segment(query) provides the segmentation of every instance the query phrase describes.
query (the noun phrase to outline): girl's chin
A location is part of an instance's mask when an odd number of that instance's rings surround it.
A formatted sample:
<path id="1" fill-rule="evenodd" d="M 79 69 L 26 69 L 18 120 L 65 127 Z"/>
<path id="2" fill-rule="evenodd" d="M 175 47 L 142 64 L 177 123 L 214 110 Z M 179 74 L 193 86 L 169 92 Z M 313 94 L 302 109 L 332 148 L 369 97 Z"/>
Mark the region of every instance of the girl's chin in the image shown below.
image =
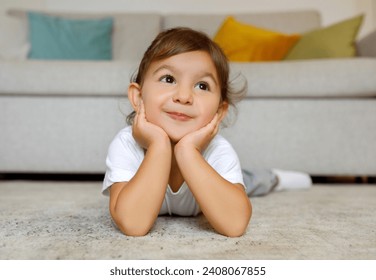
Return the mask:
<path id="1" fill-rule="evenodd" d="M 179 142 L 184 136 L 188 134 L 188 133 L 183 134 L 179 134 L 179 135 L 175 133 L 176 134 L 168 134 L 169 137 L 172 143 L 175 144 Z"/>
<path id="2" fill-rule="evenodd" d="M 168 131 L 166 132 L 170 139 L 172 143 L 176 144 L 177 143 L 185 136 L 194 131 L 186 131 L 188 130 L 183 131 L 179 131 L 175 130 L 176 131 Z"/>
<path id="3" fill-rule="evenodd" d="M 196 125 L 198 124 L 192 125 L 190 125 L 183 123 L 179 125 L 168 125 L 170 126 L 165 125 L 161 125 L 155 124 L 161 127 L 166 133 L 170 139 L 172 143 L 178 143 L 184 136 L 200 129 L 203 126 Z"/>

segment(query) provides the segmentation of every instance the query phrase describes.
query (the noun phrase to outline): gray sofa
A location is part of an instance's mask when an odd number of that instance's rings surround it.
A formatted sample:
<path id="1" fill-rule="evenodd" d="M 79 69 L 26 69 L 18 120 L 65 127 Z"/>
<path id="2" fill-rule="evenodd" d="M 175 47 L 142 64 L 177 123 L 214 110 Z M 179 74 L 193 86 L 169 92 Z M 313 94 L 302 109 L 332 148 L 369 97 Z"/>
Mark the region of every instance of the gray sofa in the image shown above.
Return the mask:
<path id="1" fill-rule="evenodd" d="M 212 37 L 226 15 L 170 15 L 148 14 L 116 14 L 113 38 L 114 59 L 110 61 L 74 61 L 0 60 L 0 173 L 104 173 L 107 148 L 114 135 L 125 125 L 125 116 L 130 110 L 126 97 L 126 90 L 131 75 L 137 68 L 137 63 L 151 40 L 160 30 L 176 26 L 187 26 L 205 31 Z M 236 147 L 244 169 L 271 167 L 304 171 L 314 175 L 376 175 L 376 58 L 331 59 L 253 63 L 231 63 L 232 75 L 240 73 L 248 80 L 248 96 L 239 104 L 237 118 L 234 124 L 220 132 Z M 300 33 L 320 27 L 320 15 L 314 11 L 285 13 L 245 14 L 233 15 L 240 20 L 263 27 L 290 33 Z M 12 16 L 25 24 L 26 19 L 24 11 L 10 11 Z M 103 15 L 69 15 L 72 18 L 103 17 Z"/>

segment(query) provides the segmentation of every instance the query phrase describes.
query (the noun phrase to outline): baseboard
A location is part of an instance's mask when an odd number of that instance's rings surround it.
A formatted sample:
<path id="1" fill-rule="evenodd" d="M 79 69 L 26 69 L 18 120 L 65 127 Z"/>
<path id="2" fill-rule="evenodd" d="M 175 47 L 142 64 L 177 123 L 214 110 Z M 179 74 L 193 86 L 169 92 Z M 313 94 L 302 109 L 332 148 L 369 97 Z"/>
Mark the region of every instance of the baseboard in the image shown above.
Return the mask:
<path id="1" fill-rule="evenodd" d="M 44 181 L 103 181 L 104 177 L 104 174 L 99 174 L 77 173 L 0 173 L 0 180 L 21 180 Z"/>
<path id="2" fill-rule="evenodd" d="M 376 177 L 372 176 L 311 176 L 314 185 L 315 184 L 376 184 Z"/>
<path id="3" fill-rule="evenodd" d="M 8 173 L 0 173 L 0 180 L 21 180 L 44 181 L 103 181 L 104 177 L 104 174 L 96 173 L 90 174 L 92 173 L 12 173 L 6 172 Z M 314 184 L 376 184 L 376 176 L 327 176 L 311 175 L 312 180 Z"/>

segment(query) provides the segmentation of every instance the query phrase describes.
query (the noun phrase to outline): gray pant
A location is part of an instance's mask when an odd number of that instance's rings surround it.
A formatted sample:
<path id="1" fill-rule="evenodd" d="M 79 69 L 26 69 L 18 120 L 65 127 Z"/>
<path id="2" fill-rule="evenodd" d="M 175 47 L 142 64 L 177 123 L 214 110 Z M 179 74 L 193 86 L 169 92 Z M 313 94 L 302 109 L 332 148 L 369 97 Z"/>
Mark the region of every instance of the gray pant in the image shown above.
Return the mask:
<path id="1" fill-rule="evenodd" d="M 268 169 L 264 169 L 244 170 L 243 168 L 242 172 L 247 194 L 249 197 L 254 196 L 262 196 L 267 194 L 271 192 L 275 188 L 278 183 L 278 178 L 276 174 L 272 170 Z"/>

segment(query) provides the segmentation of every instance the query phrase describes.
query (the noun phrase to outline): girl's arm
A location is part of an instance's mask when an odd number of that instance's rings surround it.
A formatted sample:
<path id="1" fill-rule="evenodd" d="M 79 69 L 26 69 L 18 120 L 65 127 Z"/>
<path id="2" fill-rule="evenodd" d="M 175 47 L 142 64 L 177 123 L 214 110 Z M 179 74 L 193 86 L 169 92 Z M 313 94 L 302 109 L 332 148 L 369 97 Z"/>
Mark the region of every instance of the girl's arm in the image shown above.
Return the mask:
<path id="1" fill-rule="evenodd" d="M 137 142 L 146 149 L 145 157 L 134 177 L 128 182 L 120 182 L 112 185 L 110 191 L 110 212 L 114 221 L 124 234 L 134 236 L 146 235 L 153 225 L 159 213 L 165 194 L 170 171 L 172 150 L 170 141 L 166 133 L 160 128 L 146 121 L 143 103 L 135 118 L 133 126 L 133 134 Z"/>
<path id="2" fill-rule="evenodd" d="M 203 213 L 215 230 L 220 233 L 227 236 L 233 237 L 242 235 L 247 227 L 252 213 L 252 207 L 242 185 L 238 184 L 232 184 L 219 175 L 206 161 L 201 155 L 201 151 L 217 133 L 219 122 L 217 115 L 210 124 L 199 130 L 184 137 L 175 147 L 175 156 L 182 174 L 189 187 L 196 199 Z"/>

